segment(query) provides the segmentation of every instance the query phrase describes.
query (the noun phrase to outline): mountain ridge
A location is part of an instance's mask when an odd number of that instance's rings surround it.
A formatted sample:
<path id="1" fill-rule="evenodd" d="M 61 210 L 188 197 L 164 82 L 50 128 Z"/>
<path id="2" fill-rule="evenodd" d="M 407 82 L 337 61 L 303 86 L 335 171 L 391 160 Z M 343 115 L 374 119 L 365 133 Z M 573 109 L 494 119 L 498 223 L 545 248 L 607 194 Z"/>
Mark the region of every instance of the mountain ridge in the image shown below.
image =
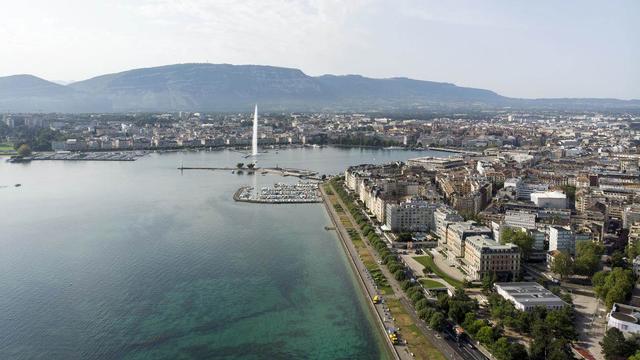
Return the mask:
<path id="1" fill-rule="evenodd" d="M 371 78 L 355 74 L 309 76 L 299 69 L 264 65 L 245 65 L 194 63 L 184 63 L 137 69 L 102 75 L 64 85 L 59 84 L 27 74 L 0 77 L 0 111 L 27 112 L 99 112 L 190 111 L 244 111 L 257 102 L 264 111 L 371 111 L 463 109 L 538 108 L 640 109 L 640 100 L 599 99 L 589 98 L 555 98 L 523 99 L 506 97 L 490 90 L 458 86 L 452 83 L 410 79 L 406 77 Z"/>

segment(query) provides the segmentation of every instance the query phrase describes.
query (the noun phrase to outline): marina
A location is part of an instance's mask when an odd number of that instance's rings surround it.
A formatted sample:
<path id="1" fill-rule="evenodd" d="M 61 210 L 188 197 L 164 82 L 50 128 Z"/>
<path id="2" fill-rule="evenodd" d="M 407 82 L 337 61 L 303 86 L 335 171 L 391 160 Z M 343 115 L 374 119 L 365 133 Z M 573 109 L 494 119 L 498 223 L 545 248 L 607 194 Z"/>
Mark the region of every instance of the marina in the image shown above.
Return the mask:
<path id="1" fill-rule="evenodd" d="M 142 151 L 121 151 L 119 152 L 67 152 L 45 153 L 40 153 L 35 155 L 30 158 L 31 161 L 42 160 L 77 161 L 134 161 L 146 155 L 146 152 Z"/>
<path id="2" fill-rule="evenodd" d="M 322 199 L 319 195 L 318 183 L 300 182 L 296 184 L 289 184 L 277 183 L 272 186 L 260 188 L 259 192 L 253 187 L 241 187 L 234 195 L 234 200 L 240 202 L 261 203 L 280 204 L 303 203 L 315 203 L 322 202 Z"/>

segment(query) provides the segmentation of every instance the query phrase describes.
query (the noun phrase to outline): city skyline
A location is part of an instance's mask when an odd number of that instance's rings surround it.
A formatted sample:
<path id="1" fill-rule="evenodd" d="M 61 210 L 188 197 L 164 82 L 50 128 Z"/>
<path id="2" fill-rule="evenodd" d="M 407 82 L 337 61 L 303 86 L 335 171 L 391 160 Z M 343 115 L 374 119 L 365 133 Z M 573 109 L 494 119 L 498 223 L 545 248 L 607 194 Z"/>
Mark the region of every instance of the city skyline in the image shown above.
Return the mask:
<path id="1" fill-rule="evenodd" d="M 198 62 L 269 65 L 297 68 L 312 76 L 324 74 L 357 74 L 379 78 L 400 76 L 423 80 L 450 82 L 457 85 L 489 89 L 509 97 L 607 97 L 625 99 L 640 99 L 640 69 L 633 63 L 640 53 L 635 36 L 639 26 L 632 20 L 640 5 L 632 1 L 598 2 L 582 2 L 521 4 L 493 1 L 481 5 L 469 2 L 447 3 L 404 1 L 392 6 L 379 1 L 329 2 L 308 1 L 212 2 L 193 0 L 176 2 L 162 1 L 143 1 L 107 3 L 72 1 L 65 6 L 38 1 L 9 4 L 1 16 L 0 38 L 4 40 L 6 53 L 0 68 L 0 76 L 27 73 L 47 79 L 66 82 L 136 68 L 178 63 Z"/>

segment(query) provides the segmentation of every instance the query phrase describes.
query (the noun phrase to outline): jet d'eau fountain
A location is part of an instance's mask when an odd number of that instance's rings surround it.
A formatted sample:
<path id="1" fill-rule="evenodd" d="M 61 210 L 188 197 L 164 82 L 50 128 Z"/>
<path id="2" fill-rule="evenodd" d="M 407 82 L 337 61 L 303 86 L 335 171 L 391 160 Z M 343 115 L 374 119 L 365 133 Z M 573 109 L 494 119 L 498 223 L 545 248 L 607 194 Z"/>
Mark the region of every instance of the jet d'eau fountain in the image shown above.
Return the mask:
<path id="1" fill-rule="evenodd" d="M 252 145 L 252 151 L 251 155 L 253 156 L 257 156 L 258 154 L 258 108 L 256 103 L 255 107 L 253 120 L 253 124 Z"/>

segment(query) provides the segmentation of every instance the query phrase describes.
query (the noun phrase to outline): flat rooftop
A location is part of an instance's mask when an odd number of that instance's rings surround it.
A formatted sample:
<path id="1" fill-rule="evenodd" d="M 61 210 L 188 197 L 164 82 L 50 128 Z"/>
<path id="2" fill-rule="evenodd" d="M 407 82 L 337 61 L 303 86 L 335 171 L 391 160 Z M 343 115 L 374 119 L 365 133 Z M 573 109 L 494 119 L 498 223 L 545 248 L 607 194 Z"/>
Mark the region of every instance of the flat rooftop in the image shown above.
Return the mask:
<path id="1" fill-rule="evenodd" d="M 522 304 L 529 305 L 546 305 L 550 304 L 563 305 L 567 305 L 564 301 L 541 285 L 535 282 L 508 282 L 506 283 L 495 283 L 494 286 L 499 289 L 505 292 L 516 301 Z"/>

